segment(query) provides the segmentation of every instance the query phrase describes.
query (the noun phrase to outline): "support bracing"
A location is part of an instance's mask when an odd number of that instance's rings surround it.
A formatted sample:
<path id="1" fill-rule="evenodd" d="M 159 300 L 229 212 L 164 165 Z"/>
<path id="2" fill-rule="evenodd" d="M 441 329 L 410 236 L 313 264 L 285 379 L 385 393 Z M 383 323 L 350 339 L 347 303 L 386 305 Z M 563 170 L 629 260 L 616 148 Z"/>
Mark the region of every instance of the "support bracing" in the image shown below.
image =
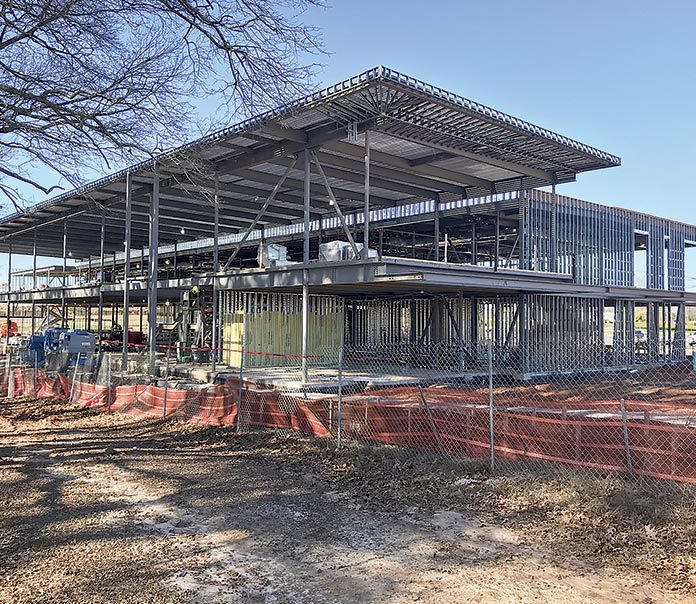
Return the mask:
<path id="1" fill-rule="evenodd" d="M 240 241 L 227 261 L 224 268 L 227 269 L 237 256 L 249 236 L 253 231 L 282 186 L 291 170 L 293 169 L 297 161 L 297 157 L 294 157 L 291 163 L 286 169 L 270 194 L 267 198 L 252 222 L 245 231 Z M 218 207 L 218 201 L 216 201 L 214 206 Z M 218 199 L 217 192 L 214 198 Z M 306 231 L 308 236 L 308 227 Z"/>
<path id="2" fill-rule="evenodd" d="M 312 156 L 322 179 L 325 188 L 344 231 L 356 258 L 360 256 L 359 252 L 351 232 L 346 222 L 337 199 L 320 163 L 316 154 L 312 150 Z"/>

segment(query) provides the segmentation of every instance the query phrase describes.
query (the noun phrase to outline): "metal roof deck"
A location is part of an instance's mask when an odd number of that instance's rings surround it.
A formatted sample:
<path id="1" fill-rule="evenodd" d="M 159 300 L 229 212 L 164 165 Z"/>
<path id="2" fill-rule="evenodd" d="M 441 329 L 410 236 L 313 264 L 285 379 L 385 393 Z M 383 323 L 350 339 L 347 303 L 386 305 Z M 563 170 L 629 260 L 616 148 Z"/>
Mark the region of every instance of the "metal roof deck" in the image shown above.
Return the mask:
<path id="1" fill-rule="evenodd" d="M 220 234 L 243 232 L 296 154 L 308 147 L 314 148 L 344 213 L 362 208 L 364 139 L 367 129 L 371 134 L 371 205 L 374 209 L 431 199 L 438 193 L 444 202 L 572 181 L 580 172 L 620 165 L 618 157 L 384 67 L 377 67 L 337 84 L 103 178 L 0 219 L 0 251 L 8 251 L 11 238 L 13 252 L 31 254 L 35 232 L 38 255 L 62 256 L 63 220 L 68 217 L 68 249 L 75 259 L 99 254 L 101 212 L 106 212 L 105 249 L 108 254 L 123 250 L 126 176 L 130 172 L 133 184 L 132 246 L 147 247 L 149 194 L 156 162 L 160 172 L 160 244 L 189 241 L 213 234 L 212 196 L 215 190 L 212 174 L 218 174 L 220 203 Z M 259 226 L 289 225 L 302 217 L 302 165 L 297 162 Z M 334 215 L 320 176 L 314 168 L 311 179 L 312 218 Z"/>

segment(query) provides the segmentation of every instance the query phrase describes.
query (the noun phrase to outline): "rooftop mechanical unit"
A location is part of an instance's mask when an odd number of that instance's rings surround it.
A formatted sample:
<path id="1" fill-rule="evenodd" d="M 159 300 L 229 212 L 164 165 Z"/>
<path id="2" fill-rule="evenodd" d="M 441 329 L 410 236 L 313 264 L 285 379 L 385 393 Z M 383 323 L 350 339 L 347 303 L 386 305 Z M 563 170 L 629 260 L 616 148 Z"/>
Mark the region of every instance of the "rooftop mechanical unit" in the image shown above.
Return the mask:
<path id="1" fill-rule="evenodd" d="M 288 260 L 287 253 L 287 247 L 279 244 L 272 243 L 270 244 L 260 244 L 259 246 L 258 257 L 259 265 L 264 268 L 269 268 L 279 266 L 284 266 L 293 263 Z"/>
<path id="2" fill-rule="evenodd" d="M 319 249 L 319 261 L 326 262 L 333 262 L 348 261 L 357 259 L 354 250 L 350 243 L 336 240 L 320 244 Z M 377 257 L 377 251 L 373 249 L 369 248 L 368 253 L 369 258 Z M 363 247 L 363 243 L 355 243 L 358 252 L 362 252 Z"/>

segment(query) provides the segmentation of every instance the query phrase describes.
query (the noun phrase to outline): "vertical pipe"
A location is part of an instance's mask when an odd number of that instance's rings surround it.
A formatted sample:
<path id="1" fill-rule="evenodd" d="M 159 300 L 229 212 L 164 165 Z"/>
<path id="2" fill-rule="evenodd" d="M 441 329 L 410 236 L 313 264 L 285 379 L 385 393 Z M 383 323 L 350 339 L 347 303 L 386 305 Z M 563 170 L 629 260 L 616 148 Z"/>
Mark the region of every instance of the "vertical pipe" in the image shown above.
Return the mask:
<path id="1" fill-rule="evenodd" d="M 125 254 L 124 263 L 124 277 L 123 282 L 124 286 L 123 299 L 123 317 L 122 322 L 123 332 L 122 353 L 123 361 L 122 365 L 123 371 L 128 371 L 128 344 L 129 322 L 129 287 L 131 251 L 131 239 L 132 235 L 131 230 L 132 208 L 132 183 L 130 171 L 126 176 L 126 186 L 125 231 L 124 250 Z"/>
<path id="2" fill-rule="evenodd" d="M 212 313 L 212 353 L 211 357 L 212 367 L 212 371 L 215 371 L 218 351 L 218 303 L 217 274 L 219 271 L 219 249 L 218 245 L 219 229 L 219 187 L 218 176 L 216 173 L 215 179 L 214 214 L 213 251 Z"/>
<path id="3" fill-rule="evenodd" d="M 101 341 L 103 326 L 103 293 L 104 271 L 105 249 L 105 209 L 102 210 L 100 236 L 100 262 L 99 267 L 100 269 L 99 290 L 98 315 L 97 320 L 98 341 Z"/>
<path id="4" fill-rule="evenodd" d="M 63 272 L 61 294 L 61 305 L 62 327 L 67 329 L 66 304 L 66 293 L 65 289 L 67 284 L 66 278 L 67 266 L 67 219 L 63 221 L 63 262 L 62 266 Z"/>
<path id="5" fill-rule="evenodd" d="M 309 231 L 310 219 L 310 177 L 311 173 L 310 160 L 310 149 L 304 149 L 304 188 L 303 192 L 304 208 L 303 252 L 303 262 L 306 267 L 309 263 L 310 257 L 310 235 Z"/>
<path id="6" fill-rule="evenodd" d="M 155 164 L 150 206 L 149 221 L 149 279 L 148 302 L 148 336 L 149 356 L 150 364 L 154 367 L 156 349 L 157 305 L 158 298 L 157 293 L 157 280 L 159 233 L 159 166 Z"/>
<path id="7" fill-rule="evenodd" d="M 369 241 L 370 219 L 370 134 L 369 130 L 365 130 L 365 150 L 364 163 L 365 167 L 364 178 L 364 214 L 363 237 L 363 251 L 362 256 L 365 261 L 369 255 Z"/>

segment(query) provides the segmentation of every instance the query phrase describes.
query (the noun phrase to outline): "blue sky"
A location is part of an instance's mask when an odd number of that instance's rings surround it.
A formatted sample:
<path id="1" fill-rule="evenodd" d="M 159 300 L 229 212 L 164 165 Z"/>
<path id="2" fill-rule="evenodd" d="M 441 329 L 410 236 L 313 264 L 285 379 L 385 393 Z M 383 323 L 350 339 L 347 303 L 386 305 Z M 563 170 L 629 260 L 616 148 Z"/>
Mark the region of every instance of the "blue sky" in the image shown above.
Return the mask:
<path id="1" fill-rule="evenodd" d="M 564 2 L 542 0 L 469 2 L 459 1 L 334 0 L 329 8 L 308 11 L 307 20 L 321 29 L 329 55 L 316 83 L 320 86 L 331 84 L 379 63 L 621 156 L 622 167 L 580 175 L 577 182 L 560 186 L 559 193 L 696 223 L 696 207 L 691 176 L 696 168 L 696 123 L 695 114 L 696 4 L 685 0 L 660 3 L 635 0 Z"/>

